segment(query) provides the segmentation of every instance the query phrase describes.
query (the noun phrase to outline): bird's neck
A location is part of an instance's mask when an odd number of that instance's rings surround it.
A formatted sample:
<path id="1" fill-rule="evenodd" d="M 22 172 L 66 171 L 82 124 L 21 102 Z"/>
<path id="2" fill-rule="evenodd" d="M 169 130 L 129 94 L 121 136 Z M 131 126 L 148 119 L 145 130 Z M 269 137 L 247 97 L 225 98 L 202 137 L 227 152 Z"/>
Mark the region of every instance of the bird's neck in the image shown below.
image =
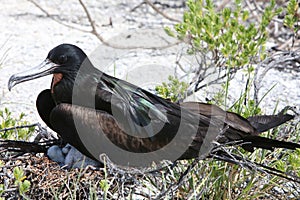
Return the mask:
<path id="1" fill-rule="evenodd" d="M 102 72 L 96 69 L 92 69 L 86 70 L 79 70 L 75 76 L 62 75 L 56 74 L 53 77 L 51 87 L 52 96 L 56 104 L 65 103 L 74 104 L 83 106 L 88 107 L 94 107 L 95 103 L 95 95 L 98 82 L 102 74 Z"/>
<path id="2" fill-rule="evenodd" d="M 58 104 L 63 103 L 67 103 L 71 104 L 72 102 L 72 94 L 73 82 L 66 79 L 68 78 L 63 76 L 58 75 L 54 75 L 52 80 L 51 87 L 51 91 L 52 97 L 55 103 Z M 60 81 L 58 81 L 60 77 L 62 77 Z"/>

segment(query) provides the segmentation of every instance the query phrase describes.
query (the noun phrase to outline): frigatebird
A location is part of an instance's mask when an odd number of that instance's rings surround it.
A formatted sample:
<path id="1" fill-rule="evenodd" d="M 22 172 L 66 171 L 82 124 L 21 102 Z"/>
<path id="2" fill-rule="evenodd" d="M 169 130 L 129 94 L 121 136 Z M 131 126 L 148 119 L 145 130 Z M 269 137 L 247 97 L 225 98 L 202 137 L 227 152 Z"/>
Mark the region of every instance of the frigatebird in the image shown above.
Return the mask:
<path id="1" fill-rule="evenodd" d="M 215 105 L 195 102 L 175 103 L 163 98 L 132 84 L 108 75 L 102 72 L 95 67 L 87 56 L 79 47 L 69 44 L 61 44 L 50 51 L 44 62 L 32 69 L 11 76 L 8 83 L 9 90 L 19 83 L 52 74 L 53 76 L 50 88 L 43 91 L 39 94 L 36 103 L 38 113 L 47 126 L 58 133 L 64 141 L 71 144 L 84 154 L 94 159 L 102 161 L 98 156 L 105 152 L 114 161 L 123 164 L 133 163 L 137 165 L 148 161 L 188 159 L 200 157 L 204 158 L 208 156 L 214 145 L 229 143 L 233 145 L 239 144 L 244 149 L 251 152 L 256 148 L 261 148 L 271 150 L 275 148 L 282 148 L 293 149 L 300 148 L 299 144 L 267 138 L 259 136 L 260 133 L 277 126 L 293 118 L 292 115 L 282 113 L 275 116 L 256 116 L 246 119 L 237 114 L 225 111 Z"/>

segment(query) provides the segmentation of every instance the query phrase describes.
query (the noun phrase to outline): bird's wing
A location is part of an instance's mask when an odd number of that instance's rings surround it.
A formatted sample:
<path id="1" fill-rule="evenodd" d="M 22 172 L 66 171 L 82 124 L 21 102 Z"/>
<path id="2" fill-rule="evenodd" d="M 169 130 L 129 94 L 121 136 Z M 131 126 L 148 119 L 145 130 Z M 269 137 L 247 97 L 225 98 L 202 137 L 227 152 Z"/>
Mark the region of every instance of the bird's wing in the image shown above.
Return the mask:
<path id="1" fill-rule="evenodd" d="M 155 134 L 155 126 L 160 126 L 164 124 L 171 124 L 178 123 L 183 116 L 189 117 L 196 114 L 183 109 L 178 105 L 167 100 L 161 98 L 151 93 L 125 81 L 114 78 L 107 75 L 102 75 L 101 80 L 98 85 L 96 95 L 96 109 L 105 110 L 111 114 L 124 126 L 127 131 L 140 133 L 144 136 L 151 137 Z M 205 117 L 202 121 L 209 125 L 209 119 Z M 102 107 L 105 105 L 110 107 L 110 110 Z M 174 121 L 174 117 L 178 119 Z M 169 119 L 172 118 L 173 122 Z"/>
<path id="2" fill-rule="evenodd" d="M 52 110 L 56 105 L 51 95 L 51 93 L 50 89 L 46 89 L 39 94 L 37 98 L 36 103 L 37 110 L 39 114 L 42 119 L 46 124 L 49 128 L 53 129 L 52 125 L 51 125 L 49 117 Z"/>
<path id="3" fill-rule="evenodd" d="M 143 89 L 125 81 L 112 77 L 104 76 L 103 79 L 106 83 L 111 83 L 109 85 L 114 85 L 110 89 L 117 95 L 125 101 L 133 109 L 130 109 L 132 114 L 143 115 L 144 118 L 149 115 L 150 110 L 154 116 L 163 121 L 167 121 L 166 114 L 165 112 L 169 112 L 178 113 L 181 107 L 175 106 L 171 102 L 161 98 Z"/>
<path id="4" fill-rule="evenodd" d="M 195 102 L 191 102 L 179 104 L 173 103 L 127 82 L 104 74 L 101 79 L 96 97 L 100 103 L 104 98 L 106 102 L 110 101 L 112 109 L 111 113 L 127 132 L 135 133 L 143 137 L 153 137 L 157 132 L 155 128 L 165 124 L 176 127 L 184 120 L 186 123 L 199 128 L 218 127 L 221 129 L 227 126 L 229 127 L 225 134 L 227 139 L 236 140 L 248 135 L 258 135 L 258 133 L 247 120 L 237 114 L 225 111 L 218 107 L 218 106 Z M 171 138 L 175 133 L 170 133 L 167 129 L 166 134 L 169 133 Z M 102 103 L 97 108 L 101 110 Z"/>
<path id="5" fill-rule="evenodd" d="M 146 158 L 150 161 L 159 161 L 164 159 L 175 160 L 179 158 L 189 147 L 193 140 L 193 134 L 189 134 L 198 130 L 198 127 L 190 127 L 189 131 L 179 133 L 178 138 L 172 141 L 175 138 L 165 137 L 166 134 L 156 135 L 157 139 L 153 141 L 149 138 L 143 138 L 130 135 L 124 132 L 115 118 L 107 112 L 80 106 L 62 103 L 56 106 L 52 111 L 50 117 L 50 123 L 52 124 L 53 130 L 60 134 L 64 140 L 75 147 L 84 154 L 92 158 L 99 160 L 99 155 L 104 153 L 111 158 L 114 159 L 118 158 L 123 160 L 113 160 L 118 163 L 128 161 L 132 158 L 130 156 L 135 155 L 139 153 L 143 155 L 147 154 Z M 138 162 L 144 162 L 141 160 L 135 160 Z"/>
<path id="6" fill-rule="evenodd" d="M 245 134 L 254 135 L 258 135 L 258 133 L 255 129 L 249 122 L 248 120 L 239 115 L 235 113 L 225 111 L 219 107 L 215 105 L 203 103 L 195 102 L 184 102 L 182 103 L 181 104 L 181 108 L 182 107 L 193 112 L 198 113 L 202 115 L 204 115 L 210 118 L 215 118 L 220 120 L 224 122 L 224 123 L 232 128 L 242 132 Z"/>

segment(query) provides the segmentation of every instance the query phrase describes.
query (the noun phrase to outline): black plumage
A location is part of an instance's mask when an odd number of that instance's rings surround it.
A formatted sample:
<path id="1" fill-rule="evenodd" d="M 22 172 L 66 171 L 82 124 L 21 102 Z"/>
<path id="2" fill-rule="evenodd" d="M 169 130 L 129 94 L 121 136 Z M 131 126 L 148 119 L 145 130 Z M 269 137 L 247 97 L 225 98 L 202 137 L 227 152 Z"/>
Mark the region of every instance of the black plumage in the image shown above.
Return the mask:
<path id="1" fill-rule="evenodd" d="M 61 136 L 64 141 L 71 144 L 84 154 L 98 160 L 101 153 L 105 153 L 109 156 L 121 159 L 113 161 L 125 164 L 132 161 L 132 153 L 153 153 L 148 158 L 150 162 L 165 159 L 175 160 L 180 159 L 189 159 L 201 156 L 206 157 L 213 146 L 212 141 L 223 143 L 237 141 L 246 151 L 253 151 L 255 147 L 266 149 L 281 148 L 295 149 L 300 148 L 299 144 L 270 139 L 259 136 L 259 133 L 279 125 L 293 118 L 293 115 L 283 114 L 276 116 L 257 116 L 246 119 L 234 113 L 226 112 L 214 105 L 192 102 L 177 104 L 164 99 L 125 81 L 110 76 L 95 68 L 86 55 L 80 48 L 70 44 L 62 44 L 51 50 L 43 64 L 32 70 L 11 76 L 8 85 L 9 89 L 19 83 L 48 75 L 53 74 L 51 87 L 41 92 L 37 99 L 37 109 L 43 121 Z M 122 150 L 116 157 L 112 151 L 110 142 Z M 137 165 L 144 160 L 135 160 Z M 130 152 L 126 157 L 125 152 Z"/>

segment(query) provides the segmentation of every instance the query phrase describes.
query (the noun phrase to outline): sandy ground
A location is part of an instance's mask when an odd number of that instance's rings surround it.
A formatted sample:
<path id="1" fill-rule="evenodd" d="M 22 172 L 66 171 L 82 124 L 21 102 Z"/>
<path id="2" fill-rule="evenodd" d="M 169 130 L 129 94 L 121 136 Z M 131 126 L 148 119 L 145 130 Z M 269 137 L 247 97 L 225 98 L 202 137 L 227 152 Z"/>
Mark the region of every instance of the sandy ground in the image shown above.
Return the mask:
<path id="1" fill-rule="evenodd" d="M 88 54 L 100 61 L 99 68 L 106 72 L 134 83 L 140 86 L 145 86 L 165 80 L 168 74 L 173 74 L 176 56 L 180 47 L 176 47 L 163 50 L 115 50 L 105 46 L 93 35 L 85 31 L 90 30 L 87 19 L 78 1 L 65 1 L 61 0 L 45 1 L 39 1 L 40 5 L 56 19 L 66 24 L 85 30 L 81 31 L 61 24 L 49 18 L 39 9 L 30 2 L 25 0 L 2 0 L 0 7 L 0 47 L 0 57 L 6 55 L 0 70 L 0 93 L 1 108 L 8 107 L 16 116 L 22 112 L 26 113 L 27 118 L 35 122 L 40 120 L 35 108 L 35 101 L 38 94 L 44 89 L 49 88 L 51 77 L 43 78 L 17 85 L 10 93 L 7 88 L 8 79 L 13 74 L 30 68 L 42 62 L 52 48 L 61 43 L 71 43 L 80 47 Z M 151 45 L 163 46 L 175 41 L 168 37 L 161 31 L 164 26 L 175 24 L 156 13 L 150 8 L 144 5 L 132 12 L 131 9 L 140 4 L 141 0 L 117 0 L 113 1 L 104 0 L 100 1 L 89 1 L 88 7 L 100 33 L 106 40 L 116 44 L 152 46 Z M 271 112 L 278 100 L 280 109 L 286 105 L 300 105 L 300 82 L 299 73 L 288 73 L 271 70 L 263 81 L 266 87 L 262 90 L 261 94 L 276 83 L 276 86 L 262 103 L 262 106 L 266 112 Z M 167 13 L 180 20 L 183 13 L 182 9 L 169 9 Z M 241 83 L 235 82 L 231 88 L 232 93 L 240 94 Z M 110 17 L 114 26 L 101 26 L 108 24 Z M 179 4 L 178 1 L 169 1 L 171 5 Z"/>

